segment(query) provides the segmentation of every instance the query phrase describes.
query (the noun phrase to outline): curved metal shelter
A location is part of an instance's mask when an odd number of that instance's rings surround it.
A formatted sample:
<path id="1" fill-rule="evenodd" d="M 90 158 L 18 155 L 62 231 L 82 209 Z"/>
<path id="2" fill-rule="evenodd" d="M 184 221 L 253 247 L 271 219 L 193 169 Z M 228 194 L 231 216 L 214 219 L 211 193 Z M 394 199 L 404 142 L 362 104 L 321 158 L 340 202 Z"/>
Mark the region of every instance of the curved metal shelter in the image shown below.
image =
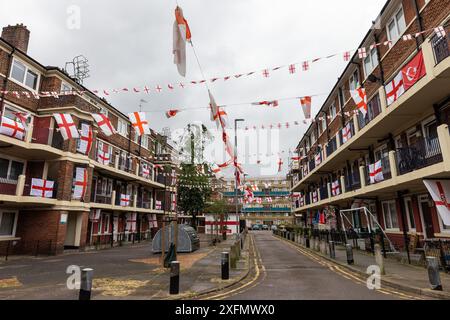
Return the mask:
<path id="1" fill-rule="evenodd" d="M 178 233 L 177 252 L 182 253 L 189 253 L 198 250 L 200 247 L 200 240 L 197 233 L 193 227 L 187 225 L 181 224 L 178 227 Z M 164 251 L 167 252 L 170 246 L 170 243 L 174 242 L 175 231 L 173 225 L 169 225 L 158 231 L 154 237 L 152 243 L 152 249 L 153 253 L 161 253 L 162 249 L 161 246 L 161 242 L 162 232 L 164 232 L 165 243 L 165 247 Z"/>

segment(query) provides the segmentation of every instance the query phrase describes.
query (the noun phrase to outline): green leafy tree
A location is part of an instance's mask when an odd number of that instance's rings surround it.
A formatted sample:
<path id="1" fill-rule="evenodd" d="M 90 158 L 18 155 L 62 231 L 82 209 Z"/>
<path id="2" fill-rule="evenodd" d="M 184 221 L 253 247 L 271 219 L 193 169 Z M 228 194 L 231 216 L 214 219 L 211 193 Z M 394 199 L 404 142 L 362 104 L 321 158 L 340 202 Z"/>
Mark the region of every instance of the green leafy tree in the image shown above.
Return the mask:
<path id="1" fill-rule="evenodd" d="M 226 228 L 222 221 L 224 221 L 228 220 L 228 205 L 226 201 L 222 199 L 221 200 L 217 200 L 211 203 L 210 204 L 204 211 L 214 216 L 214 221 L 216 222 L 215 227 L 216 225 L 216 235 L 217 237 L 219 233 L 226 234 Z M 217 223 L 219 221 L 220 221 L 222 226 L 220 231 Z"/>

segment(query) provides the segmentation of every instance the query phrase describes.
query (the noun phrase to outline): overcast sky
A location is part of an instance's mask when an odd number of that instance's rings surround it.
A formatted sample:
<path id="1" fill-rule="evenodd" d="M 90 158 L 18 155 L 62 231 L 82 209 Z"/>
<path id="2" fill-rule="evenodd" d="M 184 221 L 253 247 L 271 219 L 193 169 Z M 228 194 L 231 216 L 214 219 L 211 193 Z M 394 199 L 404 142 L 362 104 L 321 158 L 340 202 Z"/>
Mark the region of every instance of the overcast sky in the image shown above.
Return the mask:
<path id="1" fill-rule="evenodd" d="M 385 0 L 340 0 L 178 0 L 192 31 L 192 38 L 207 78 L 257 71 L 254 76 L 226 82 L 218 81 L 210 85 L 218 105 L 318 94 L 328 94 L 346 65 L 341 56 L 311 65 L 310 71 L 291 75 L 285 70 L 274 73 L 267 79 L 262 77 L 260 70 L 323 56 L 357 47 L 384 5 Z M 191 49 L 188 47 L 187 78 L 180 78 L 173 63 L 172 46 L 172 31 L 174 18 L 175 0 L 127 1 L 105 0 L 18 0 L 0 2 L 0 20 L 3 25 L 23 23 L 32 31 L 28 53 L 43 64 L 62 67 L 76 55 L 83 54 L 89 59 L 90 75 L 85 84 L 89 89 L 130 87 L 147 85 L 152 88 L 159 84 L 164 87 L 169 83 L 203 79 Z M 145 111 L 207 107 L 209 102 L 205 87 L 199 85 L 185 89 L 149 94 L 121 94 L 107 97 L 111 103 L 125 113 L 137 110 L 141 98 L 148 100 Z M 227 111 L 231 122 L 236 118 L 244 118 L 249 127 L 304 120 L 299 101 L 280 102 L 279 108 L 266 108 L 251 106 L 229 107 Z M 213 128 L 207 108 L 181 113 L 173 119 L 167 120 L 163 112 L 151 112 L 147 114 L 152 128 L 159 132 L 163 127 L 170 127 L 172 131 L 186 126 L 189 122 L 200 121 Z M 308 126 L 302 125 L 279 131 L 279 152 L 284 151 L 284 174 L 287 170 L 288 150 L 294 148 Z M 68 29 L 67 24 L 70 15 L 66 12 L 72 4 L 80 8 L 81 20 L 80 29 Z M 268 174 L 260 166 L 247 164 L 244 160 L 244 168 L 251 176 Z M 313 98 L 313 115 L 317 112 L 326 96 Z M 263 163 L 275 161 L 262 156 Z M 220 140 L 216 148 L 223 148 Z"/>

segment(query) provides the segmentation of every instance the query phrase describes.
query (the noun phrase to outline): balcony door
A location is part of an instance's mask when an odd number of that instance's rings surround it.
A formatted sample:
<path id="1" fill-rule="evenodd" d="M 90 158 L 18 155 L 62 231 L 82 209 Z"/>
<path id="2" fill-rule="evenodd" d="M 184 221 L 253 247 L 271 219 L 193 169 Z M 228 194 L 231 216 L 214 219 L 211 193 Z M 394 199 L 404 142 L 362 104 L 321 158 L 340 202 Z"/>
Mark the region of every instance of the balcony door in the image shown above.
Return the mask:
<path id="1" fill-rule="evenodd" d="M 424 235 L 425 239 L 429 239 L 434 238 L 434 233 L 435 233 L 432 220 L 432 215 L 431 210 L 429 204 L 429 199 L 427 195 L 423 196 L 420 196 L 418 199 L 419 205 L 419 209 L 423 225 Z"/>

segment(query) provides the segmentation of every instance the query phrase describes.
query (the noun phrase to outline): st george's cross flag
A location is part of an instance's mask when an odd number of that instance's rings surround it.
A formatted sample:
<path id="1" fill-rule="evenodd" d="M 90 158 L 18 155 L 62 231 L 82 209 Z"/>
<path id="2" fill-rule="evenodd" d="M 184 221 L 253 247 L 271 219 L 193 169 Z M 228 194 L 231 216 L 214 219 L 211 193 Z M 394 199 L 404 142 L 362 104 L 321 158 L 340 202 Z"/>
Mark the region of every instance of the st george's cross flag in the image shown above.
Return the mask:
<path id="1" fill-rule="evenodd" d="M 300 101 L 305 118 L 306 119 L 310 119 L 311 117 L 311 112 L 312 98 L 308 96 L 301 98 Z"/>
<path id="2" fill-rule="evenodd" d="M 352 138 L 351 123 L 349 122 L 342 130 L 342 139 L 343 143 L 345 143 Z"/>
<path id="3" fill-rule="evenodd" d="M 423 182 L 431 195 L 434 202 L 437 210 L 443 222 L 446 226 L 450 226 L 450 180 L 424 180 Z"/>
<path id="4" fill-rule="evenodd" d="M 116 131 L 112 125 L 109 119 L 106 115 L 102 114 L 94 114 L 92 115 L 95 121 L 101 130 L 106 136 L 110 136 L 116 133 Z"/>
<path id="5" fill-rule="evenodd" d="M 88 172 L 86 168 L 83 168 L 77 167 L 75 173 L 75 178 L 73 184 L 74 185 L 73 194 L 72 198 L 75 200 L 79 200 L 83 199 L 86 193 L 87 188 L 88 184 Z"/>
<path id="6" fill-rule="evenodd" d="M 85 155 L 89 155 L 90 152 L 93 144 L 93 132 L 92 127 L 88 124 L 84 123 L 81 125 L 81 129 L 79 141 L 77 148 L 77 151 Z"/>
<path id="7" fill-rule="evenodd" d="M 99 142 L 98 144 L 97 157 L 97 161 L 102 164 L 105 165 L 109 165 L 111 161 L 111 158 L 110 147 L 106 144 L 102 142 Z"/>
<path id="8" fill-rule="evenodd" d="M 180 75 L 184 77 L 186 76 L 186 42 L 191 42 L 191 32 L 187 20 L 184 18 L 183 11 L 178 5 L 175 11 L 175 20 L 173 28 L 173 46 L 174 62 L 177 66 L 177 69 Z"/>
<path id="9" fill-rule="evenodd" d="M 120 206 L 124 207 L 128 207 L 129 206 L 131 202 L 130 197 L 130 195 L 126 194 L 120 194 Z"/>
<path id="10" fill-rule="evenodd" d="M 136 232 L 136 231 L 137 213 L 127 213 L 126 228 L 127 231 L 131 233 Z"/>
<path id="11" fill-rule="evenodd" d="M 30 195 L 31 196 L 45 198 L 51 198 L 53 197 L 54 185 L 54 181 L 51 181 L 43 179 L 32 178 L 31 184 Z"/>
<path id="12" fill-rule="evenodd" d="M 73 120 L 72 116 L 70 114 L 66 114 L 54 113 L 53 116 L 59 128 L 59 130 L 64 140 L 72 139 L 75 138 L 79 138 L 79 135 L 77 127 Z"/>
<path id="13" fill-rule="evenodd" d="M 128 116 L 134 130 L 138 136 L 142 136 L 142 135 L 146 134 L 150 135 L 151 134 L 148 121 L 146 120 L 146 116 L 144 112 L 132 112 L 134 113 L 129 113 Z"/>
<path id="14" fill-rule="evenodd" d="M 395 78 L 385 86 L 386 95 L 387 101 L 387 105 L 391 105 L 393 103 L 398 100 L 398 99 L 405 91 L 404 85 L 403 76 L 402 72 L 399 72 Z"/>
<path id="15" fill-rule="evenodd" d="M 332 182 L 332 194 L 333 196 L 337 196 L 340 195 L 341 191 L 340 193 L 340 184 L 338 180 L 334 182 Z"/>
<path id="16" fill-rule="evenodd" d="M 384 179 L 383 173 L 382 162 L 380 159 L 379 161 L 374 164 L 370 164 L 369 167 L 370 183 L 372 184 L 383 181 Z"/>
<path id="17" fill-rule="evenodd" d="M 351 95 L 358 109 L 362 114 L 364 118 L 368 113 L 367 98 L 366 92 L 364 88 L 361 87 L 355 90 L 350 90 Z"/>
<path id="18" fill-rule="evenodd" d="M 1 134 L 20 140 L 24 140 L 25 132 L 25 128 L 21 122 L 18 122 L 7 117 L 3 116 L 1 118 L 0 134 Z"/>

